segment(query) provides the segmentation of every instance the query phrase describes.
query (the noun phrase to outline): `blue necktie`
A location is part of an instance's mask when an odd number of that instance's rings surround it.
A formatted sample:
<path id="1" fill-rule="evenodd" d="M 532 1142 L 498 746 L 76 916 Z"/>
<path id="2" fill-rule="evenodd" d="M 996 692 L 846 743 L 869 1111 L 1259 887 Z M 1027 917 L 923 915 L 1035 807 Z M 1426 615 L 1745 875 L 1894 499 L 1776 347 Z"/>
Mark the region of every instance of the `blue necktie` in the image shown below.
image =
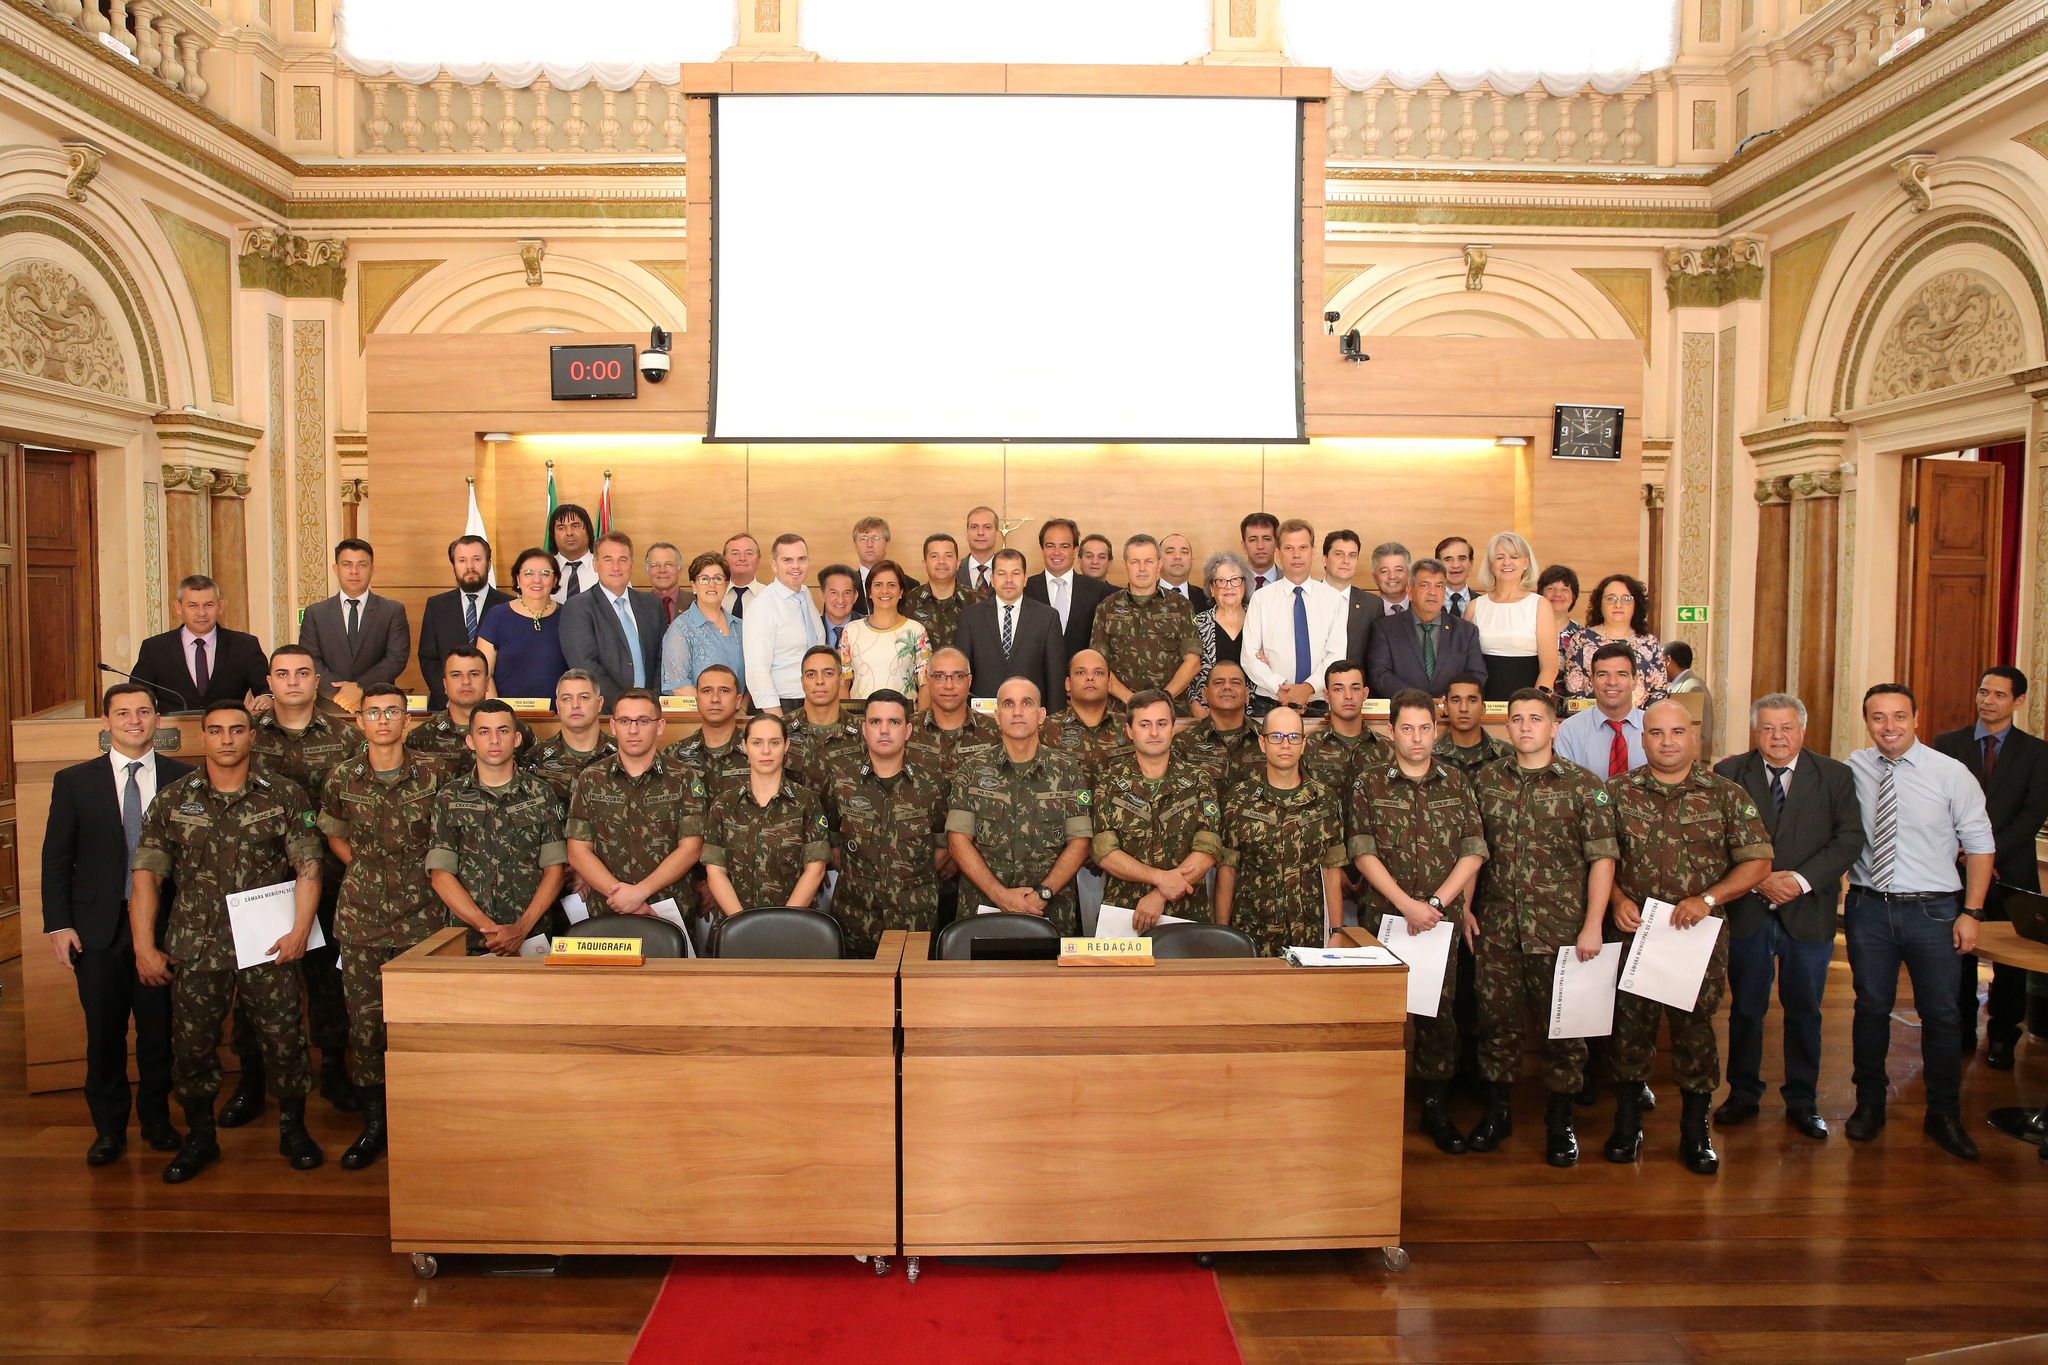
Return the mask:
<path id="1" fill-rule="evenodd" d="M 634 672 L 633 686 L 643 688 L 646 684 L 646 672 L 636 623 L 627 597 L 621 596 L 613 600 L 630 649 Z"/>
<path id="2" fill-rule="evenodd" d="M 138 772 L 143 763 L 131 760 L 127 765 L 126 779 L 122 804 L 123 823 L 127 854 L 127 870 L 132 869 L 132 864 L 139 842 L 143 817 L 143 809 L 139 787 Z"/>
<path id="3" fill-rule="evenodd" d="M 477 599 L 474 595 L 464 594 L 465 610 L 465 628 L 469 639 L 469 643 L 474 644 L 477 636 L 479 625 L 477 610 Z"/>
<path id="4" fill-rule="evenodd" d="M 1312 664 L 1309 627 L 1305 599 L 1305 584 L 1294 587 L 1295 598 L 1293 612 L 1295 667 L 1294 682 L 1298 684 L 1308 680 Z"/>

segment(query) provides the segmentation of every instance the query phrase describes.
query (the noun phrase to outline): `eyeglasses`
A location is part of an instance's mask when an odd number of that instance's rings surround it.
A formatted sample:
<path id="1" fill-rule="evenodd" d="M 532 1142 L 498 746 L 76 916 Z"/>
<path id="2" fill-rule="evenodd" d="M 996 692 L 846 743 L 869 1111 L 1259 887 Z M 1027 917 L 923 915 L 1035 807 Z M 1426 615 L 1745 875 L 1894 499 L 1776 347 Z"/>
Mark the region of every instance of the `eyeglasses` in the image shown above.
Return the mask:
<path id="1" fill-rule="evenodd" d="M 724 583 L 728 581 L 725 575 L 714 573 L 705 573 L 698 576 L 694 581 L 700 584 L 710 585 Z"/>
<path id="2" fill-rule="evenodd" d="M 615 716 L 613 722 L 615 728 L 622 727 L 636 728 L 657 725 L 662 718 L 658 716 L 654 717 L 636 717 L 624 718 Z"/>
<path id="3" fill-rule="evenodd" d="M 1219 576 L 1211 580 L 1213 586 L 1218 587 L 1228 585 L 1242 585 L 1245 580 L 1241 577 L 1237 576 L 1223 577 Z"/>
<path id="4" fill-rule="evenodd" d="M 889 536 L 873 533 L 855 536 L 856 542 L 862 544 L 887 544 Z"/>
<path id="5" fill-rule="evenodd" d="M 1624 605 L 1633 603 L 1635 599 L 1633 595 L 1619 595 L 1609 594 L 1602 597 L 1603 604 L 1614 605 Z"/>
<path id="6" fill-rule="evenodd" d="M 1268 744 L 1294 745 L 1305 743 L 1305 735 L 1301 733 L 1282 733 L 1263 736 Z"/>
<path id="7" fill-rule="evenodd" d="M 386 721 L 401 718 L 407 714 L 406 707 L 391 707 L 365 710 L 358 713 L 362 718 L 374 721 Z"/>
<path id="8" fill-rule="evenodd" d="M 931 672 L 927 674 L 929 681 L 936 682 L 942 681 L 949 682 L 965 682 L 971 678 L 971 674 L 966 672 Z"/>

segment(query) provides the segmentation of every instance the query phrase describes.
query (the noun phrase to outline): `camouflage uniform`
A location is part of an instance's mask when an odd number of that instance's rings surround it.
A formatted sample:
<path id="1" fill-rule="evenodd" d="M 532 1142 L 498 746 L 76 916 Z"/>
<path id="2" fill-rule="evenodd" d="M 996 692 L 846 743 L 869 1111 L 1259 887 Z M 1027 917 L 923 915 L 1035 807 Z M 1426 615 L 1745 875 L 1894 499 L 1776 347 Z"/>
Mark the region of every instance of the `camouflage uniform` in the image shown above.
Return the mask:
<path id="1" fill-rule="evenodd" d="M 650 875 L 683 841 L 703 835 L 707 789 L 703 779 L 687 766 L 656 752 L 648 769 L 636 778 L 625 772 L 621 754 L 588 766 L 573 785 L 564 831 L 566 838 L 591 843 L 597 857 L 617 879 L 636 884 Z M 648 902 L 678 897 L 678 908 L 688 913 L 690 899 L 686 882 L 678 880 L 650 891 Z M 592 913 L 601 911 L 602 901 L 592 905 Z"/>
<path id="2" fill-rule="evenodd" d="M 484 915 L 498 925 L 516 924 L 537 894 L 545 868 L 566 865 L 563 804 L 543 776 L 517 768 L 512 781 L 501 788 L 483 785 L 474 767 L 446 782 L 437 794 L 430 845 L 422 866 L 430 874 L 436 870 L 455 876 Z M 466 936 L 469 956 L 486 952 L 482 935 L 473 929 Z"/>
<path id="3" fill-rule="evenodd" d="M 1719 776 L 1703 763 L 1695 763 L 1690 774 L 1677 785 L 1662 784 L 1645 764 L 1606 783 L 1618 827 L 1620 852 L 1615 888 L 1639 906 L 1649 897 L 1675 904 L 1718 883 L 1737 863 L 1773 858 L 1772 844 L 1753 801 L 1740 785 Z M 1727 985 L 1728 934 L 1723 930 L 1717 937 L 1694 1009 L 1685 1012 L 1627 992 L 1618 993 L 1611 1053 L 1613 1074 L 1618 1081 L 1646 1081 L 1661 1016 L 1669 1019 L 1673 1076 L 1684 1092 L 1712 1092 L 1722 1077 L 1713 1021 Z M 1719 906 L 1709 913 L 1721 919 Z"/>
<path id="4" fill-rule="evenodd" d="M 742 909 L 785 905 L 809 863 L 828 861 L 831 852 L 830 831 L 816 793 L 785 776 L 777 792 L 764 807 L 747 787 L 729 789 L 711 805 L 703 818 L 704 844 L 702 859 L 705 865 L 724 867 Z"/>
<path id="5" fill-rule="evenodd" d="M 691 769 L 703 779 L 708 790 L 737 781 L 745 781 L 749 774 L 749 765 L 743 745 L 743 728 L 736 726 L 730 739 L 722 746 L 711 746 L 706 743 L 701 731 L 662 750 L 662 758 Z"/>
<path id="6" fill-rule="evenodd" d="M 1462 857 L 1488 855 L 1481 817 L 1468 782 L 1455 770 L 1436 760 L 1422 779 L 1408 778 L 1394 761 L 1362 770 L 1352 786 L 1346 814 L 1347 852 L 1352 859 L 1376 856 L 1405 894 L 1423 901 L 1434 895 Z M 1413 1056 L 1416 1075 L 1426 1081 L 1451 1079 L 1456 1067 L 1460 1039 L 1454 1012 L 1462 928 L 1454 931 L 1436 1017 L 1411 1015 L 1415 1029 Z M 1399 912 L 1366 878 L 1360 886 L 1359 922 L 1376 934 L 1381 915 Z M 1461 902 L 1444 906 L 1443 917 L 1459 924 L 1463 914 Z"/>
<path id="7" fill-rule="evenodd" d="M 994 720 L 969 708 L 965 725 L 956 730 L 940 729 L 931 710 L 920 711 L 912 720 L 908 745 L 909 761 L 932 769 L 949 784 L 962 760 L 988 758 L 1001 748 L 1001 731 Z"/>
<path id="8" fill-rule="evenodd" d="M 1462 748 L 1448 732 L 1433 747 L 1433 756 L 1442 762 L 1457 769 L 1470 781 L 1475 778 L 1480 770 L 1500 759 L 1513 759 L 1514 751 L 1510 745 L 1482 730 L 1479 743 Z"/>
<path id="9" fill-rule="evenodd" d="M 1193 761 L 1205 766 L 1226 797 L 1230 787 L 1248 779 L 1256 780 L 1265 772 L 1266 760 L 1258 740 L 1257 728 L 1249 719 L 1237 729 L 1226 732 L 1218 730 L 1211 715 L 1198 720 L 1175 735 L 1172 751 L 1175 758 Z"/>
<path id="10" fill-rule="evenodd" d="M 1273 788 L 1262 774 L 1223 790 L 1224 827 L 1232 834 L 1223 860 L 1237 870 L 1230 923 L 1253 938 L 1265 955 L 1278 956 L 1289 946 L 1324 946 L 1329 934 L 1322 870 L 1344 865 L 1343 822 L 1336 795 L 1316 779 L 1304 777 L 1291 791 Z"/>
<path id="11" fill-rule="evenodd" d="M 927 583 L 909 589 L 899 606 L 902 614 L 923 624 L 934 650 L 952 646 L 958 632 L 959 621 L 966 608 L 981 601 L 983 596 L 956 580 L 953 596 L 942 600 L 933 596 Z"/>
<path id="12" fill-rule="evenodd" d="M 225 896 L 294 880 L 296 863 L 317 862 L 321 844 L 312 803 L 298 784 L 251 767 L 244 786 L 230 793 L 214 790 L 203 767 L 158 792 L 146 813 L 132 866 L 177 884 L 165 917 L 162 952 L 177 963 L 172 982 L 172 1045 L 175 1091 L 182 1105 L 212 1104 L 222 1076 L 217 1047 L 232 995 L 237 1009 L 247 1014 L 261 1046 L 270 1093 L 282 1099 L 305 1096 L 310 1087 L 302 979 L 294 964 L 269 963 L 239 970 Z"/>
<path id="13" fill-rule="evenodd" d="M 383 965 L 445 926 L 448 916 L 422 865 L 430 846 L 438 791 L 448 777 L 445 767 L 435 758 L 413 757 L 389 783 L 374 770 L 367 755 L 333 772 L 322 791 L 319 827 L 323 834 L 349 840 L 353 857 L 345 871 L 336 920 L 337 939 L 343 945 L 342 973 L 349 1018 L 351 1078 L 360 1086 L 383 1085 L 386 1042 L 381 975 Z"/>
<path id="14" fill-rule="evenodd" d="M 542 742 L 534 749 L 527 767 L 548 782 L 562 802 L 566 803 L 575 779 L 586 767 L 617 752 L 617 745 L 612 737 L 600 731 L 594 748 L 588 754 L 571 748 L 565 736 L 559 734 Z"/>
<path id="15" fill-rule="evenodd" d="M 1071 705 L 1047 717 L 1040 727 L 1040 742 L 1067 755 L 1089 770 L 1105 764 L 1114 764 L 1134 753 L 1127 729 L 1127 719 L 1111 705 L 1100 724 L 1091 728 Z"/>
<path id="16" fill-rule="evenodd" d="M 1115 679 L 1132 692 L 1153 688 L 1164 689 L 1191 655 L 1199 659 L 1201 648 L 1191 604 L 1178 594 L 1159 590 L 1140 598 L 1126 588 L 1100 603 L 1095 614 L 1091 646 L 1103 654 Z M 1185 715 L 1185 696 L 1176 697 L 1176 707 Z"/>
<path id="17" fill-rule="evenodd" d="M 1305 776 L 1313 777 L 1334 793 L 1348 793 L 1355 778 L 1364 767 L 1393 762 L 1392 751 L 1385 741 L 1368 725 L 1362 726 L 1360 736 L 1347 738 L 1326 725 L 1307 737 L 1300 767 Z"/>
<path id="18" fill-rule="evenodd" d="M 940 888 L 933 853 L 946 848 L 947 782 L 934 770 L 909 761 L 894 778 L 879 778 L 865 759 L 859 763 L 837 763 L 819 796 L 840 861 L 831 911 L 841 924 L 847 958 L 873 958 L 882 933 L 891 929 L 922 931 L 930 928 L 938 909 Z"/>
<path id="19" fill-rule="evenodd" d="M 1196 851 L 1222 859 L 1225 851 L 1219 834 L 1223 817 L 1214 782 L 1206 770 L 1193 763 L 1169 761 L 1166 773 L 1157 781 L 1144 777 L 1135 754 L 1100 766 L 1093 777 L 1095 831 L 1092 852 L 1098 862 L 1111 851 L 1121 851 L 1149 868 L 1174 868 Z M 1188 895 L 1167 904 L 1164 913 L 1205 923 L 1213 919 L 1205 877 L 1194 882 Z M 1104 903 L 1131 908 L 1154 888 L 1105 875 Z"/>
<path id="20" fill-rule="evenodd" d="M 1533 1008 L 1546 1022 L 1554 1005 L 1552 993 L 1557 949 L 1575 943 L 1584 924 L 1588 876 L 1594 861 L 1619 857 L 1613 803 L 1602 783 L 1573 762 L 1556 758 L 1549 766 L 1529 771 L 1513 761 L 1486 766 L 1472 782 L 1492 856 L 1482 870 L 1477 899 L 1479 927 L 1476 973 L 1482 1023 L 1479 1056 L 1482 1073 L 1489 1082 L 1512 1082 L 1518 1072 L 1525 1020 Z M 1577 1093 L 1583 1086 L 1589 1046 L 1584 1038 L 1549 1039 L 1547 1022 L 1543 1033 L 1544 1085 L 1552 1093 Z"/>
<path id="21" fill-rule="evenodd" d="M 963 762 L 951 784 L 946 831 L 970 836 L 995 879 L 1001 886 L 1033 888 L 1044 883 L 1070 840 L 1092 838 L 1092 794 L 1084 768 L 1074 758 L 1041 744 L 1033 759 L 1015 763 L 999 745 L 990 755 Z M 1074 886 L 1070 883 L 1044 905 L 1044 915 L 1066 935 L 1078 934 L 1078 904 Z M 963 880 L 961 895 L 973 894 L 970 885 Z"/>
<path id="22" fill-rule="evenodd" d="M 316 709 L 307 725 L 296 733 L 279 724 L 271 711 L 254 716 L 252 728 L 252 764 L 297 784 L 317 806 L 324 781 L 335 767 L 360 755 L 367 745 L 358 727 Z M 296 964 L 306 986 L 309 1042 L 337 1065 L 350 1035 L 334 925 L 343 866 L 321 840 L 322 894 L 317 913 L 327 944 L 309 952 Z M 233 1049 L 246 1067 L 260 1066 L 261 1045 L 243 1011 L 234 1013 L 232 1031 Z"/>
<path id="23" fill-rule="evenodd" d="M 429 715 L 409 731 L 405 741 L 406 747 L 418 753 L 441 758 L 452 771 L 474 763 L 474 755 L 465 743 L 470 727 L 453 723 L 447 709 Z M 531 767 L 539 744 L 537 734 L 524 718 L 514 714 L 514 725 L 521 742 L 515 754 L 515 762 L 522 767 Z"/>
<path id="24" fill-rule="evenodd" d="M 826 725 L 812 724 L 801 711 L 788 721 L 788 749 L 784 767 L 791 778 L 815 791 L 822 786 L 830 769 L 840 760 L 858 757 L 865 749 L 859 717 L 843 711 L 841 719 Z"/>

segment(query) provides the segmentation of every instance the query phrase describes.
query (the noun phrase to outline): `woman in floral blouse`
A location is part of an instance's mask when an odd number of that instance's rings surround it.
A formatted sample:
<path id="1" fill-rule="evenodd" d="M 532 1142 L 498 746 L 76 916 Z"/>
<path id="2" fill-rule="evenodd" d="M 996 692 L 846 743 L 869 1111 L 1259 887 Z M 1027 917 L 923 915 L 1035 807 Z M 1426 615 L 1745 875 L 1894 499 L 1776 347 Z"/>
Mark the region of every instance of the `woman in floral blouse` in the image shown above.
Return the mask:
<path id="1" fill-rule="evenodd" d="M 1648 591 L 1640 581 L 1625 574 L 1612 574 L 1601 580 L 1592 593 L 1583 630 L 1574 638 L 1561 636 L 1560 649 L 1564 660 L 1563 683 L 1567 697 L 1591 697 L 1591 657 L 1598 648 L 1611 643 L 1625 643 L 1632 647 L 1637 662 L 1637 680 L 1634 704 L 1638 709 L 1667 696 L 1664 656 L 1660 641 L 1650 628 L 1651 608 Z"/>
<path id="2" fill-rule="evenodd" d="M 875 691 L 887 689 L 916 697 L 919 708 L 927 707 L 926 672 L 933 649 L 924 625 L 901 614 L 904 572 L 893 560 L 882 560 L 869 571 L 867 588 L 872 610 L 867 617 L 851 621 L 841 633 L 840 646 L 843 673 L 849 684 L 846 695 L 862 700 Z"/>

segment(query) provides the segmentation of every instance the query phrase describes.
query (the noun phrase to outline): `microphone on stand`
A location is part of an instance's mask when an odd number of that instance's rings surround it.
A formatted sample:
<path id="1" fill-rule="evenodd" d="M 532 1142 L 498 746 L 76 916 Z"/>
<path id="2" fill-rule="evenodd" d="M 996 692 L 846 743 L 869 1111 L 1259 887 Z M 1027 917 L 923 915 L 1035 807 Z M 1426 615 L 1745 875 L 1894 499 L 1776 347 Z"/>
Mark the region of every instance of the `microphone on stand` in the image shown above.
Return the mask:
<path id="1" fill-rule="evenodd" d="M 140 678 L 132 674 L 101 662 L 96 665 L 100 671 L 119 676 L 146 688 L 163 698 L 169 698 L 170 707 L 160 713 L 166 716 L 198 715 L 202 713 L 196 708 L 187 706 L 183 696 L 170 689 Z"/>

